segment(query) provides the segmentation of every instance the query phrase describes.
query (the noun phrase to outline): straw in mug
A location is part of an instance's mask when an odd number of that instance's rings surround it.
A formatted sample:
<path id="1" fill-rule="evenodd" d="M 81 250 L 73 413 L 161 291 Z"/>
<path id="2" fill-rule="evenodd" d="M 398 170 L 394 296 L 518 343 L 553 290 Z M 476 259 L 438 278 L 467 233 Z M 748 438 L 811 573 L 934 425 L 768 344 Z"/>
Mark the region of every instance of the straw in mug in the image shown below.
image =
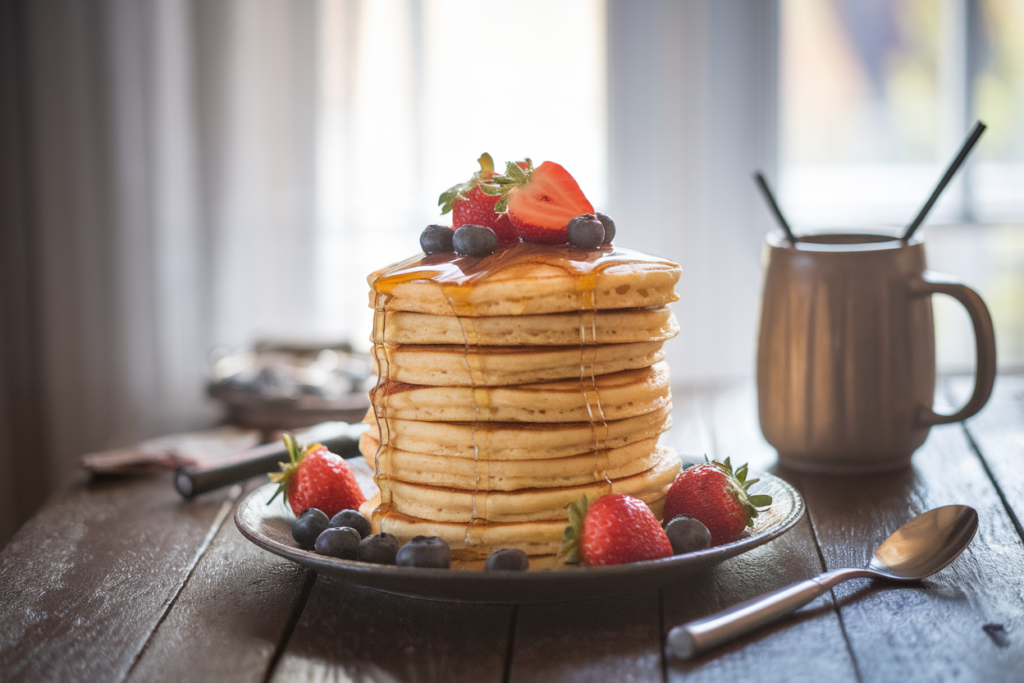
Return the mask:
<path id="1" fill-rule="evenodd" d="M 769 187 L 762 173 L 758 170 L 754 175 L 755 181 L 761 190 L 764 197 L 779 223 L 788 237 L 789 241 L 795 243 L 797 239 L 779 208 Z"/>
<path id="2" fill-rule="evenodd" d="M 907 242 L 923 222 L 940 195 L 961 165 L 986 128 L 986 125 L 979 120 L 974 127 L 962 146 L 958 154 L 948 168 L 931 195 L 922 208 L 901 239 Z"/>

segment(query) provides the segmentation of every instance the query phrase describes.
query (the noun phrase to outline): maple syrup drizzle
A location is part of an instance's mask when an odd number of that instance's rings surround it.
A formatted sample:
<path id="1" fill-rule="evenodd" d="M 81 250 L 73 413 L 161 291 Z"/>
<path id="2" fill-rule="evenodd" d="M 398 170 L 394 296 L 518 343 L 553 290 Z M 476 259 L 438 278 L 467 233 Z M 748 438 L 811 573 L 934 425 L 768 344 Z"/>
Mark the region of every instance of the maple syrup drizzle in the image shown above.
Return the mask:
<path id="1" fill-rule="evenodd" d="M 386 337 L 386 296 L 376 289 L 376 277 L 371 286 L 374 296 L 374 337 L 379 332 L 380 343 L 373 339 L 373 352 L 377 365 L 378 377 L 371 394 L 371 402 L 378 431 L 378 448 L 374 458 L 374 480 L 380 490 L 381 499 L 379 504 L 372 514 L 373 521 L 379 519 L 381 532 L 385 521 L 391 510 L 391 491 L 386 477 L 381 478 L 380 460 L 385 448 L 390 444 L 390 426 L 387 411 L 388 398 L 392 392 L 381 389 L 388 387 L 390 376 L 390 364 L 385 343 Z"/>
<path id="2" fill-rule="evenodd" d="M 606 244 L 596 249 L 585 249 L 567 245 L 546 245 L 519 243 L 500 247 L 491 255 L 480 257 L 439 254 L 414 256 L 374 273 L 371 285 L 374 295 L 374 327 L 380 329 L 380 344 L 373 344 L 378 364 L 378 379 L 371 398 L 381 438 L 375 460 L 375 480 L 381 488 L 381 505 L 373 514 L 383 522 L 391 511 L 391 494 L 386 477 L 380 477 L 380 454 L 390 441 L 387 398 L 401 388 L 391 378 L 385 343 L 386 308 L 392 292 L 399 285 L 426 280 L 440 285 L 463 334 L 465 364 L 470 377 L 476 416 L 472 429 L 475 473 L 471 520 L 466 526 L 465 542 L 471 546 L 474 540 L 472 531 L 477 521 L 487 519 L 487 495 L 491 485 L 489 438 L 477 439 L 482 424 L 481 411 L 490 408 L 489 392 L 478 359 L 470 354 L 470 347 L 478 344 L 479 339 L 474 320 L 476 312 L 470 298 L 473 290 L 490 279 L 519 267 L 554 266 L 576 279 L 580 337 L 580 388 L 585 398 L 593 442 L 593 454 L 599 458 L 594 475 L 596 481 L 605 481 L 606 492 L 611 490 L 606 443 L 608 427 L 594 373 L 594 364 L 597 347 L 595 290 L 599 274 L 611 266 L 640 262 L 677 268 L 671 261 L 643 253 Z"/>

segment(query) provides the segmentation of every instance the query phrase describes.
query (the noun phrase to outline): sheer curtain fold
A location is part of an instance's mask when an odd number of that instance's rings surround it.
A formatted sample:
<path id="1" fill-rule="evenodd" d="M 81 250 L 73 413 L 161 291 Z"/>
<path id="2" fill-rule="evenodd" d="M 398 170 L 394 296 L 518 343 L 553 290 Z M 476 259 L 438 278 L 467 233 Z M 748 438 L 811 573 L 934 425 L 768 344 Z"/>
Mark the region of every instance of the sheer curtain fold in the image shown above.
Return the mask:
<path id="1" fill-rule="evenodd" d="M 629 245 L 671 257 L 683 266 L 675 311 L 683 332 L 667 346 L 674 382 L 700 383 L 752 376 L 761 273 L 759 257 L 765 233 L 773 226 L 751 179 L 754 169 L 763 169 L 772 179 L 776 165 L 778 0 L 644 0 L 608 0 L 609 101 L 609 208 L 619 224 L 631 227 Z"/>
<path id="2" fill-rule="evenodd" d="M 318 3 L 314 0 L 36 0 L 4 4 L 3 33 L 13 39 L 2 48 L 5 99 L 0 130 L 21 154 L 5 159 L 4 167 L 24 188 L 10 201 L 4 197 L 4 247 L 0 260 L 4 278 L 3 364 L 0 388 L 0 481 L 41 482 L 30 499 L 0 508 L 1 545 L 47 491 L 80 475 L 75 462 L 81 453 L 212 422 L 218 413 L 204 397 L 204 372 L 214 344 L 244 344 L 273 321 L 303 325 L 312 309 L 302 304 L 315 276 L 308 262 L 315 231 L 312 223 Z"/>

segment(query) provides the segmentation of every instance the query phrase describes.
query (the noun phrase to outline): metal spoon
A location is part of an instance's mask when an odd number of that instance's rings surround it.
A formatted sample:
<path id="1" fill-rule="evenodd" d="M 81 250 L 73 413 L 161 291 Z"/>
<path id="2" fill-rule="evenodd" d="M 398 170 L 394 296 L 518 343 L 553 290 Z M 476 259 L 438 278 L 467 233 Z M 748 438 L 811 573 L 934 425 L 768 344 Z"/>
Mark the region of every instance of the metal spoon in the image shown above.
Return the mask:
<path id="1" fill-rule="evenodd" d="M 978 513 L 970 506 L 950 505 L 933 509 L 914 517 L 891 535 L 879 546 L 865 569 L 843 569 L 832 571 L 737 605 L 706 618 L 675 627 L 668 633 L 667 646 L 670 654 L 682 659 L 688 659 L 699 653 L 728 641 L 789 613 L 810 602 L 839 583 L 855 578 L 876 578 L 900 581 L 916 581 L 932 575 L 950 564 L 971 543 L 978 529 Z"/>

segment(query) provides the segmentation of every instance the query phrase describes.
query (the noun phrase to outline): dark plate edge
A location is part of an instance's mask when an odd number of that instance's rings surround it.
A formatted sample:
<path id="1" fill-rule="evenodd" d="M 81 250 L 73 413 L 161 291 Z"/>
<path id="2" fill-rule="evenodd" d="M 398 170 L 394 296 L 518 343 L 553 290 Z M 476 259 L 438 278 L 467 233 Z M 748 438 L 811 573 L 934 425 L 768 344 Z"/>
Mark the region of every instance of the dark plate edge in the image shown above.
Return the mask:
<path id="1" fill-rule="evenodd" d="M 243 508 L 253 504 L 258 494 L 274 484 L 267 484 L 252 491 L 239 503 L 234 516 L 235 525 L 246 539 L 267 551 L 303 565 L 318 573 L 368 588 L 415 598 L 497 604 L 565 601 L 623 594 L 652 589 L 669 584 L 774 540 L 794 527 L 806 513 L 806 505 L 801 495 L 791 484 L 774 475 L 760 474 L 761 480 L 769 480 L 789 493 L 794 508 L 773 527 L 761 534 L 686 555 L 606 567 L 587 567 L 519 573 L 497 574 L 471 570 L 428 569 L 377 565 L 326 557 L 272 540 L 247 527 L 239 518 Z M 623 582 L 615 579 L 633 577 L 642 572 L 642 582 Z"/>

